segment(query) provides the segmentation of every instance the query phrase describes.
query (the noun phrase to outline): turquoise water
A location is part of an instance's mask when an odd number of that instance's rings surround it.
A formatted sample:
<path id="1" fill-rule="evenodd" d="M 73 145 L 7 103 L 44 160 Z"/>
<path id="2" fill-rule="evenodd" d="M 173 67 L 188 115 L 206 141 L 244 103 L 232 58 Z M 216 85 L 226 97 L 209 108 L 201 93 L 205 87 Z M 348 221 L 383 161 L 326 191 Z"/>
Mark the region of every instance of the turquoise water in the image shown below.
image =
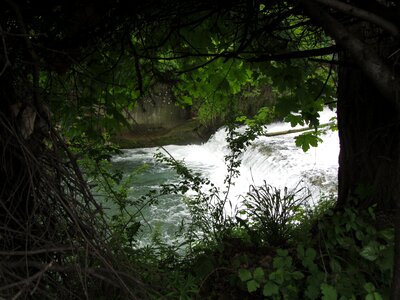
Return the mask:
<path id="1" fill-rule="evenodd" d="M 156 231 L 160 234 L 165 242 L 171 242 L 182 221 L 191 221 L 186 206 L 182 200 L 182 196 L 173 194 L 157 196 L 153 198 L 147 197 L 144 201 L 140 200 L 141 196 L 145 196 L 151 191 L 155 191 L 158 195 L 162 185 L 176 182 L 178 178 L 176 171 L 168 165 L 157 162 L 154 157 L 157 148 L 146 148 L 148 149 L 125 150 L 123 154 L 113 159 L 113 166 L 117 169 L 122 170 L 126 176 L 132 174 L 130 180 L 131 184 L 128 190 L 128 198 L 138 200 L 139 204 L 131 208 L 134 211 L 140 210 L 137 219 L 141 220 L 141 233 L 139 236 L 144 244 L 147 244 Z M 153 202 L 149 205 L 145 205 L 149 201 Z"/>
<path id="2" fill-rule="evenodd" d="M 241 155 L 240 177 L 236 179 L 235 185 L 231 187 L 229 197 L 233 207 L 241 205 L 241 195 L 245 195 L 251 185 L 261 185 L 264 181 L 273 186 L 281 189 L 285 188 L 306 187 L 311 193 L 310 202 L 315 205 L 324 194 L 335 194 L 337 190 L 337 179 L 339 144 L 337 132 L 328 132 L 322 137 L 323 141 L 317 148 L 312 148 L 305 153 L 295 145 L 294 139 L 297 134 L 291 134 L 272 137 L 260 137 Z M 114 166 L 123 170 L 125 174 L 129 174 L 140 168 L 146 166 L 142 171 L 135 174 L 129 187 L 129 197 L 135 200 L 152 190 L 160 191 L 163 184 L 172 184 L 177 182 L 179 178 L 174 170 L 164 163 L 157 162 L 154 157 L 155 152 L 164 150 L 156 148 L 134 149 L 124 150 L 122 154 L 114 157 L 113 162 Z M 209 179 L 220 189 L 224 190 L 224 179 L 227 173 L 223 157 L 229 153 L 226 141 L 226 131 L 222 128 L 215 133 L 208 142 L 201 145 L 186 145 L 182 146 L 172 145 L 165 146 L 165 148 L 174 158 L 185 162 L 187 166 Z M 148 242 L 154 229 L 161 230 L 160 234 L 166 243 L 171 243 L 181 222 L 190 222 L 188 210 L 181 196 L 177 195 L 166 195 L 159 198 L 157 202 L 143 209 L 142 214 L 146 221 L 142 221 L 143 241 L 144 245 Z M 268 126 L 268 131 L 273 132 L 288 129 L 290 125 L 283 123 L 276 123 Z M 332 116 L 332 112 L 325 112 L 320 122 L 326 122 Z M 226 207 L 227 213 L 232 213 L 228 207 Z"/>

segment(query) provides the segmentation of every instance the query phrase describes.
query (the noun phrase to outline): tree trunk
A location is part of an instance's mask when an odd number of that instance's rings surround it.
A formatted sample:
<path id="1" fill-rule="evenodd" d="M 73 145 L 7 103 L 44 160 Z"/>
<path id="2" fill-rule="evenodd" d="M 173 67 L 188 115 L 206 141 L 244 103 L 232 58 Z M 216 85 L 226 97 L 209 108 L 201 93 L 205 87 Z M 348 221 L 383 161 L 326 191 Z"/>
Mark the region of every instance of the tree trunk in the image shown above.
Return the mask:
<path id="1" fill-rule="evenodd" d="M 345 24 L 340 22 L 330 14 L 328 9 L 319 5 L 314 1 L 308 0 L 300 0 L 308 13 L 344 50 L 341 59 L 346 63 L 339 65 L 338 111 L 338 122 L 341 151 L 339 157 L 339 184 L 338 207 L 353 205 L 362 208 L 376 203 L 379 210 L 390 211 L 396 207 L 396 197 L 398 193 L 400 177 L 398 173 L 399 165 L 399 92 L 400 82 L 397 67 L 397 52 L 398 47 L 397 40 L 386 34 L 379 26 L 362 20 L 353 19 Z"/>
<path id="2" fill-rule="evenodd" d="M 345 206 L 350 201 L 359 201 L 357 206 L 362 208 L 377 203 L 380 210 L 391 210 L 395 208 L 396 199 L 398 194 L 399 180 L 399 115 L 397 107 L 393 104 L 384 100 L 384 98 L 362 71 L 349 61 L 348 66 L 339 66 L 339 73 L 338 104 L 337 106 L 340 145 L 339 166 L 339 185 L 338 206 Z"/>
<path id="3" fill-rule="evenodd" d="M 361 69 L 351 64 L 350 55 L 343 54 L 341 58 L 349 62 L 339 67 L 338 105 L 337 105 L 340 146 L 339 163 L 339 189 L 337 207 L 341 208 L 353 205 L 361 210 L 376 203 L 378 212 L 385 216 L 377 221 L 379 226 L 395 225 L 395 252 L 392 284 L 391 299 L 399 299 L 400 295 L 400 204 L 398 199 L 400 192 L 400 166 L 399 162 L 400 150 L 400 115 L 398 106 L 395 101 L 387 101 L 374 84 Z M 376 50 L 383 57 L 389 57 L 389 53 L 393 48 L 388 41 L 381 40 L 373 45 Z"/>
<path id="4" fill-rule="evenodd" d="M 309 14 L 345 51 L 340 58 L 347 63 L 339 66 L 339 80 L 337 112 L 340 143 L 339 166 L 339 189 L 337 205 L 338 209 L 350 206 L 354 206 L 361 210 L 376 203 L 379 212 L 385 217 L 378 220 L 379 225 L 388 226 L 395 224 L 395 253 L 392 284 L 391 299 L 400 299 L 400 199 L 397 199 L 400 191 L 399 157 L 400 157 L 399 137 L 400 131 L 400 92 L 398 40 L 398 32 L 392 33 L 392 37 L 382 30 L 382 18 L 377 22 L 376 16 L 354 6 L 345 12 L 353 16 L 347 24 L 341 23 L 330 14 L 328 9 L 311 0 L 300 0 Z M 397 9 L 395 2 L 378 3 L 385 9 Z M 349 5 L 339 1 L 333 4 L 343 6 Z M 361 12 L 365 18 L 357 20 L 354 16 L 360 16 Z M 389 20 L 383 20 L 384 24 L 392 25 Z M 328 5 L 334 2 L 320 1 Z M 368 3 L 378 4 L 375 0 Z M 354 9 L 358 11 L 355 15 Z"/>
<path id="5" fill-rule="evenodd" d="M 388 212 L 392 215 L 396 205 L 396 201 L 399 190 L 399 155 L 400 128 L 399 107 L 395 99 L 387 99 L 388 93 L 383 94 L 383 90 L 372 78 L 376 77 L 354 63 L 354 53 L 349 52 L 340 53 L 340 59 L 347 62 L 339 66 L 338 102 L 337 107 L 340 145 L 339 164 L 339 192 L 337 204 L 339 207 L 354 203 L 357 207 L 364 208 L 376 203 L 379 210 Z M 381 30 L 372 25 L 364 22 L 348 27 L 349 32 L 363 41 L 364 45 L 382 59 L 382 63 L 393 66 L 393 62 L 383 59 L 391 56 L 396 47 L 390 38 L 383 35 Z M 365 55 L 364 51 L 359 55 Z M 366 61 L 370 58 L 365 56 Z"/>

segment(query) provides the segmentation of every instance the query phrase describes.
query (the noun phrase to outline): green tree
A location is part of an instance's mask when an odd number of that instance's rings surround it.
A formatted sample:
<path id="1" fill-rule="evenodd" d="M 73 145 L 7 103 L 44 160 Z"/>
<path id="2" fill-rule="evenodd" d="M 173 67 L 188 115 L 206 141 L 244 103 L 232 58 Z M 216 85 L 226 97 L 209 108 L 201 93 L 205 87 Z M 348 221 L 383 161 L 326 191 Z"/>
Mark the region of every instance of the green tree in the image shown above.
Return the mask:
<path id="1" fill-rule="evenodd" d="M 396 1 L 361 0 L 235 1 L 154 1 L 139 3 L 128 1 L 87 2 L 22 0 L 2 0 L 0 14 L 1 51 L 0 62 L 0 145 L 2 160 L 0 172 L 1 218 L 1 247 L 13 258 L 21 252 L 42 251 L 49 253 L 36 259 L 27 259 L 31 264 L 27 273 L 23 268 L 18 274 L 18 260 L 12 259 L 2 275 L 1 283 L 11 294 L 48 291 L 49 287 L 38 278 L 49 277 L 53 287 L 65 285 L 69 277 L 58 277 L 47 271 L 51 269 L 66 274 L 69 268 L 58 268 L 51 258 L 68 267 L 61 242 L 68 240 L 78 254 L 85 255 L 82 249 L 93 249 L 94 257 L 127 293 L 131 291 L 107 258 L 112 256 L 103 242 L 102 233 L 89 221 L 95 204 L 72 155 L 50 121 L 50 114 L 47 108 L 47 91 L 52 89 L 51 77 L 44 88 L 41 74 L 66 74 L 77 66 L 88 66 L 81 73 L 91 76 L 93 80 L 103 80 L 98 64 L 113 66 L 117 59 L 99 55 L 97 50 L 104 49 L 103 54 L 111 53 L 116 49 L 130 49 L 136 82 L 132 90 L 141 93 L 149 75 L 156 75 L 160 60 L 185 58 L 183 71 L 210 68 L 230 93 L 235 93 L 243 83 L 231 84 L 240 76 L 248 75 L 247 66 L 243 73 L 236 71 L 247 64 L 255 65 L 280 88 L 282 106 L 288 112 L 301 109 L 303 119 L 312 125 L 318 125 L 318 112 L 323 104 L 324 91 L 316 92 L 325 82 L 306 75 L 311 61 L 334 66 L 338 69 L 338 124 L 341 147 L 340 158 L 338 207 L 355 206 L 360 209 L 374 203 L 390 217 L 396 208 L 396 253 L 400 253 L 400 203 L 397 199 L 399 183 L 399 86 L 398 61 L 400 6 Z M 89 109 L 98 100 L 112 121 L 120 117 L 116 99 L 108 84 L 104 93 L 87 100 Z M 400 298 L 400 255 L 396 255 L 393 282 L 393 299 Z M 225 82 L 217 60 L 236 67 L 233 77 Z M 60 93 L 60 104 L 69 101 L 68 89 Z M 98 59 L 93 67 L 88 65 L 95 51 Z M 87 89 L 92 80 L 83 80 L 79 85 Z M 209 77 L 214 90 L 220 89 L 213 78 Z M 325 57 L 337 51 L 340 55 L 334 59 Z M 49 206 L 56 209 L 53 214 L 45 213 Z M 63 229 L 54 234 L 52 230 L 56 225 Z M 313 90 L 316 97 L 303 97 L 302 92 L 309 96 Z M 78 114 L 85 105 L 77 103 Z M 193 87 L 189 92 L 194 93 L 198 87 Z M 105 278 L 103 274 L 97 274 L 97 278 Z M 78 259 L 73 266 L 83 263 Z M 87 205 L 79 206 L 83 199 Z M 333 39 L 326 39 L 324 32 Z M 144 59 L 149 64 L 141 65 Z"/>

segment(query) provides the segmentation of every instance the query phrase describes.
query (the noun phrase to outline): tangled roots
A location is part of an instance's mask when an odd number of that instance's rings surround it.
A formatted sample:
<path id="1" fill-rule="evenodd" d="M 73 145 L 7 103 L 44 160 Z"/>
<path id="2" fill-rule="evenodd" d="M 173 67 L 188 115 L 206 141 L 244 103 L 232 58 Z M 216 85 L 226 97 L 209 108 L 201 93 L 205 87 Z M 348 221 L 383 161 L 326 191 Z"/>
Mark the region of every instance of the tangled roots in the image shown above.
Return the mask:
<path id="1" fill-rule="evenodd" d="M 37 120 L 32 123 L 35 127 L 28 136 L 21 131 L 21 125 L 1 112 L 0 117 L 0 235 L 0 298 L 15 299 L 33 298 L 50 299 L 110 298 L 113 292 L 112 298 L 134 299 L 144 292 L 144 287 L 139 281 L 133 270 L 118 250 L 110 247 L 111 233 L 103 216 L 102 209 L 95 201 L 77 165 L 75 157 L 71 154 L 63 140 L 55 130 L 48 130 L 45 137 L 37 127 Z"/>

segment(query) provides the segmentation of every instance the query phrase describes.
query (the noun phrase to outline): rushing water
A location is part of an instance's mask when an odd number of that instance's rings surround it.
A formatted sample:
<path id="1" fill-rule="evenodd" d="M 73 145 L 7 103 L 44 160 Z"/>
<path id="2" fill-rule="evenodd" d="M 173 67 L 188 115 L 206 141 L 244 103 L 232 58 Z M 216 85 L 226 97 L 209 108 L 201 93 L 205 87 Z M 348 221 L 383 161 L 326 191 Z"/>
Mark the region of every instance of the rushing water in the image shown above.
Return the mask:
<path id="1" fill-rule="evenodd" d="M 278 188 L 295 188 L 299 184 L 308 188 L 311 192 L 311 202 L 316 203 L 323 194 L 336 194 L 339 144 L 337 132 L 329 131 L 320 138 L 324 140 L 317 148 L 312 148 L 306 153 L 295 145 L 294 137 L 300 133 L 296 133 L 271 137 L 259 137 L 242 155 L 242 163 L 240 169 L 240 177 L 235 180 L 235 184 L 230 191 L 230 199 L 235 206 L 240 200 L 239 195 L 245 194 L 248 190 L 250 185 L 261 185 L 264 180 L 269 184 Z M 229 152 L 226 141 L 226 131 L 222 128 L 215 133 L 207 142 L 201 145 L 186 145 L 182 146 L 172 145 L 165 146 L 165 148 L 175 159 L 184 161 L 188 167 L 208 178 L 217 186 L 223 188 L 227 172 L 224 158 Z M 122 155 L 114 157 L 113 162 L 127 174 L 145 164 L 148 168 L 134 176 L 133 183 L 129 191 L 130 197 L 138 197 L 153 189 L 158 190 L 161 184 L 170 183 L 177 181 L 176 172 L 168 166 L 154 160 L 155 151 L 164 151 L 157 148 L 143 148 L 137 149 L 124 150 Z M 168 240 L 173 234 L 181 220 L 189 217 L 186 207 L 179 195 L 163 196 L 157 204 L 144 209 L 143 213 L 149 222 L 149 227 L 159 227 L 163 230 L 162 235 Z M 268 126 L 268 132 L 275 132 L 290 129 L 290 124 L 282 123 L 275 123 Z M 327 122 L 334 114 L 330 111 L 324 111 L 321 117 L 321 123 Z"/>

